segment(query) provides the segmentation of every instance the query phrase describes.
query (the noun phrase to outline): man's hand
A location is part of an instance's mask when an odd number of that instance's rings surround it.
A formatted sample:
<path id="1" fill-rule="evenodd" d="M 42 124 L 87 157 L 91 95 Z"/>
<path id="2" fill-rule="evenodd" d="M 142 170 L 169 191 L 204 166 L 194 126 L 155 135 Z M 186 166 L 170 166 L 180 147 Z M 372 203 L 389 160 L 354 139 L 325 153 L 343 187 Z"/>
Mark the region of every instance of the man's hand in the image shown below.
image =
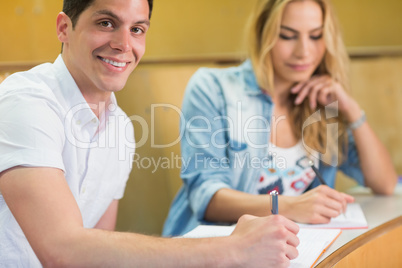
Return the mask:
<path id="1" fill-rule="evenodd" d="M 299 244 L 299 240 L 297 236 L 299 229 L 298 225 L 291 221 L 280 215 L 274 215 L 266 217 L 257 217 L 249 215 L 244 215 L 239 220 L 235 229 L 232 234 L 233 238 L 236 238 L 238 243 L 240 255 L 240 260 L 243 260 L 242 264 L 245 266 L 254 267 L 289 267 L 290 261 L 298 256 L 298 252 L 296 248 Z"/>

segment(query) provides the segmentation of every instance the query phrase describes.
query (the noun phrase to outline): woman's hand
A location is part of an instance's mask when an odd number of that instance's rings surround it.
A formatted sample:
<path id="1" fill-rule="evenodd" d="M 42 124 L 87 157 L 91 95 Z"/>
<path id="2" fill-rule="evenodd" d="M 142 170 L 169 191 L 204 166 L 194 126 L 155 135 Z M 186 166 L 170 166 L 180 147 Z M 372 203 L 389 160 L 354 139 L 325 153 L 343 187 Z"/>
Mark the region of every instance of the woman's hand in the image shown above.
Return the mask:
<path id="1" fill-rule="evenodd" d="M 283 206 L 278 209 L 282 211 L 281 214 L 297 222 L 314 224 L 327 223 L 333 218 L 338 216 L 342 213 L 345 212 L 347 203 L 355 202 L 352 196 L 337 191 L 327 186 L 321 185 L 299 196 L 294 197 L 284 196 L 280 196 L 279 204 Z"/>
<path id="2" fill-rule="evenodd" d="M 300 104 L 307 98 L 309 99 L 309 104 L 312 110 L 313 110 L 317 107 L 317 103 L 325 106 L 335 101 L 338 101 L 338 106 L 339 110 L 346 118 L 349 122 L 353 122 L 358 119 L 361 115 L 361 110 L 360 108 L 353 98 L 349 96 L 340 83 L 333 80 L 333 78 L 328 75 L 318 75 L 316 76 L 312 76 L 308 81 L 300 82 L 291 89 L 291 94 L 297 94 L 295 101 L 296 106 Z"/>

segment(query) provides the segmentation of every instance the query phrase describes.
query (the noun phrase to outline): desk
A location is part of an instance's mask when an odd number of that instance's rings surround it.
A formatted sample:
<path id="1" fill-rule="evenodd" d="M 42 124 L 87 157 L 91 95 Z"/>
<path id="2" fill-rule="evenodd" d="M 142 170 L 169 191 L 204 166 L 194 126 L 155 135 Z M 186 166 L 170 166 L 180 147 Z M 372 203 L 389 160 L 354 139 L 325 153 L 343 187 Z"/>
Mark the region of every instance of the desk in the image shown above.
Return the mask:
<path id="1" fill-rule="evenodd" d="M 401 259 L 402 257 L 402 243 L 401 228 L 402 230 L 401 218 L 397 219 L 397 218 L 402 216 L 402 193 L 401 189 L 397 189 L 396 193 L 392 196 L 375 196 L 360 189 L 353 191 L 352 189 L 350 192 L 355 198 L 356 202 L 360 204 L 368 222 L 369 228 L 365 229 L 343 230 L 342 233 L 320 258 L 317 263 L 316 267 L 331 267 L 329 260 L 336 258 L 336 255 L 341 255 L 342 251 L 350 249 L 351 245 L 361 239 L 366 232 L 375 232 L 384 228 L 386 232 L 392 232 L 394 234 L 399 236 L 396 240 L 398 239 L 397 245 L 392 248 L 398 252 Z"/>

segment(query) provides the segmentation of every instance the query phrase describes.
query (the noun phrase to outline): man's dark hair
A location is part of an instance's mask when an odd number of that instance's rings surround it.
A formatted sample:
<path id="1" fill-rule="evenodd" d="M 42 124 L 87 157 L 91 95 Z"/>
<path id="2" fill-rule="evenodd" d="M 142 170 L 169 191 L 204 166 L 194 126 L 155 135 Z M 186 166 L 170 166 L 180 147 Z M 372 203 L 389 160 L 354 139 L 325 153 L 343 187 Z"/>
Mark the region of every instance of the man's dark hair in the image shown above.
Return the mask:
<path id="1" fill-rule="evenodd" d="M 73 28 L 74 28 L 81 13 L 87 9 L 95 0 L 64 0 L 63 3 L 63 12 L 71 19 Z M 153 0 L 146 0 L 148 1 L 149 9 L 149 18 L 151 18 L 151 16 L 153 5 Z"/>

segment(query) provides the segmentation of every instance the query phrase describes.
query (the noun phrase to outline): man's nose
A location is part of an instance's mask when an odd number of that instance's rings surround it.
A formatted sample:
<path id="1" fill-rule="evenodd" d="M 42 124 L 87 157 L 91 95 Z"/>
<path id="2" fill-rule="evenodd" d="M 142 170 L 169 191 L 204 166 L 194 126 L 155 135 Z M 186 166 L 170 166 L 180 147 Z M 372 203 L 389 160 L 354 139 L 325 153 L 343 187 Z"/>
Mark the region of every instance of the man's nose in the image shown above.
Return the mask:
<path id="1" fill-rule="evenodd" d="M 114 33 L 112 41 L 111 40 L 110 44 L 113 49 L 121 50 L 119 51 L 125 52 L 129 51 L 131 49 L 130 44 L 131 33 L 129 30 L 125 29 L 120 29 Z"/>

